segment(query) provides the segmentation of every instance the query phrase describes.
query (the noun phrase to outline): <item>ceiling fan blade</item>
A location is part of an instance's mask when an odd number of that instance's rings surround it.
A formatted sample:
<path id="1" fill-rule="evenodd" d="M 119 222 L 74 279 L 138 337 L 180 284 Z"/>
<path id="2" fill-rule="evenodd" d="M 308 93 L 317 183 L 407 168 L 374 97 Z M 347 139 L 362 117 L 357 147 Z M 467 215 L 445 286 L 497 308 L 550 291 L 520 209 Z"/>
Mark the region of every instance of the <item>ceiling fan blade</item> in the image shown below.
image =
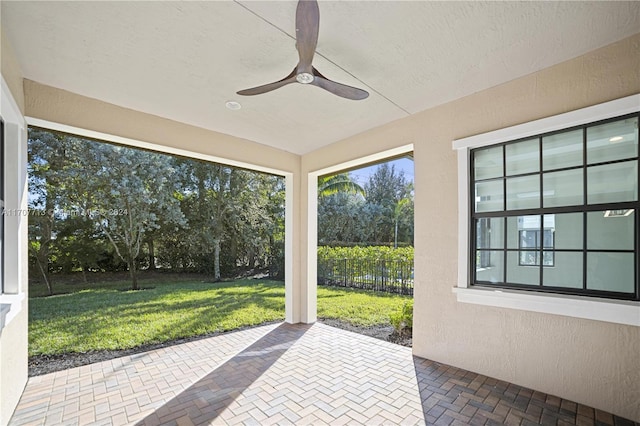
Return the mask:
<path id="1" fill-rule="evenodd" d="M 294 69 L 289 75 L 282 79 L 278 81 L 263 85 L 243 90 L 236 92 L 238 95 L 249 96 L 261 94 L 266 93 L 284 86 L 288 84 L 296 82 L 296 69 Z"/>
<path id="2" fill-rule="evenodd" d="M 316 0 L 299 0 L 296 11 L 296 45 L 299 55 L 299 62 L 297 68 L 298 73 L 306 72 L 311 74 L 311 65 L 317 44 L 319 29 L 319 8 Z"/>
<path id="3" fill-rule="evenodd" d="M 338 96 L 353 100 L 361 100 L 365 99 L 370 95 L 367 91 L 330 80 L 325 77 L 314 68 L 313 67 L 314 79 L 310 84 L 311 84 L 326 90 Z"/>

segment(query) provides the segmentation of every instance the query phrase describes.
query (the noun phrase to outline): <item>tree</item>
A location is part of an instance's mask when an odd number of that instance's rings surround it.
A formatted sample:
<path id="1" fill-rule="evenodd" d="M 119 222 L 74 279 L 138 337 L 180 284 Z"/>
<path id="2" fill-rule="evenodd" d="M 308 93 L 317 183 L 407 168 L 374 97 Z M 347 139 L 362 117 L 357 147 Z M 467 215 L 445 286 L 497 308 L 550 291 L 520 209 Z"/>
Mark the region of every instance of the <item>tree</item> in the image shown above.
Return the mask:
<path id="1" fill-rule="evenodd" d="M 216 281 L 224 274 L 232 275 L 243 269 L 263 268 L 269 265 L 278 265 L 274 269 L 280 277 L 284 271 L 284 178 L 195 160 L 180 158 L 77 138 L 69 135 L 31 128 L 30 133 L 29 155 L 30 181 L 30 264 L 34 269 L 32 276 L 41 275 L 52 293 L 51 277 L 54 272 L 68 273 L 88 270 L 129 271 L 133 288 L 138 289 L 137 272 L 142 268 L 153 269 L 156 264 L 173 269 L 212 273 Z"/>
<path id="2" fill-rule="evenodd" d="M 397 246 L 399 234 L 404 231 L 406 235 L 405 241 L 413 242 L 413 185 L 405 178 L 403 170 L 396 172 L 395 165 L 384 163 L 379 165 L 365 186 L 367 194 L 367 204 L 371 206 L 377 206 L 376 210 L 379 214 L 377 226 L 381 228 L 380 241 L 394 242 L 394 246 Z M 406 230 L 401 229 L 405 227 L 411 228 Z"/>
<path id="3" fill-rule="evenodd" d="M 169 156 L 140 150 L 98 143 L 91 143 L 94 157 L 84 164 L 84 171 L 92 177 L 89 184 L 95 200 L 92 216 L 111 243 L 118 257 L 128 265 L 133 290 L 138 290 L 137 265 L 145 235 L 160 226 L 160 214 L 164 222 L 179 225 L 184 224 L 184 217 L 179 207 L 178 201 L 174 196 L 173 178 L 174 170 L 171 165 Z"/>
<path id="4" fill-rule="evenodd" d="M 412 201 L 410 198 L 406 197 L 399 200 L 395 203 L 394 210 L 394 248 L 398 248 L 398 227 L 401 216 L 404 210 L 409 207 Z"/>
<path id="5" fill-rule="evenodd" d="M 331 196 L 320 198 L 318 204 L 318 240 L 320 244 L 325 244 L 337 242 L 361 242 L 366 241 L 367 230 L 363 229 L 365 226 L 363 207 L 366 201 L 361 197 L 348 192 L 340 192 Z"/>
<path id="6" fill-rule="evenodd" d="M 182 190 L 183 194 L 183 207 L 187 212 L 187 219 L 194 236 L 193 241 L 194 247 L 199 253 L 212 257 L 213 265 L 213 278 L 215 282 L 221 280 L 220 259 L 221 244 L 228 234 L 228 230 L 224 223 L 232 210 L 232 198 L 230 194 L 230 186 L 233 172 L 231 168 L 217 164 L 198 161 L 190 161 L 184 160 L 180 162 L 183 170 Z"/>
<path id="7" fill-rule="evenodd" d="M 320 178 L 319 183 L 318 222 L 318 241 L 325 244 L 338 242 L 347 243 L 369 243 L 373 244 L 390 243 L 397 247 L 400 242 L 413 243 L 413 186 L 405 177 L 403 171 L 397 172 L 394 165 L 385 163 L 378 166 L 370 177 L 362 193 L 355 189 L 347 174 Z M 366 192 L 366 199 L 360 196 Z"/>
<path id="8" fill-rule="evenodd" d="M 322 176 L 318 178 L 318 195 L 320 198 L 327 197 L 336 193 L 343 192 L 362 195 L 363 197 L 366 196 L 366 191 L 358 184 L 351 179 L 348 173 L 339 174 L 328 176 Z"/>
<path id="9" fill-rule="evenodd" d="M 371 203 L 380 204 L 391 201 L 395 203 L 401 199 L 410 196 L 412 189 L 409 182 L 404 175 L 404 171 L 397 172 L 394 164 L 385 163 L 378 165 L 375 171 L 370 177 L 364 188 L 367 194 L 367 202 Z"/>
<path id="10" fill-rule="evenodd" d="M 334 175 L 322 176 L 318 178 L 318 241 L 325 243 L 340 241 L 359 241 L 359 234 L 356 229 L 358 224 L 358 211 L 363 202 L 365 195 L 365 190 L 357 183 L 353 181 L 347 172 Z"/>
<path id="11" fill-rule="evenodd" d="M 59 230 L 60 220 L 74 200 L 70 193 L 78 190 L 78 182 L 76 170 L 78 165 L 77 160 L 82 154 L 83 143 L 79 139 L 60 133 L 36 129 L 30 129 L 28 150 L 29 196 L 29 232 L 30 236 L 29 251 L 34 265 L 46 284 L 49 295 L 53 294 L 53 287 L 51 275 L 51 256 L 59 248 L 57 236 Z"/>

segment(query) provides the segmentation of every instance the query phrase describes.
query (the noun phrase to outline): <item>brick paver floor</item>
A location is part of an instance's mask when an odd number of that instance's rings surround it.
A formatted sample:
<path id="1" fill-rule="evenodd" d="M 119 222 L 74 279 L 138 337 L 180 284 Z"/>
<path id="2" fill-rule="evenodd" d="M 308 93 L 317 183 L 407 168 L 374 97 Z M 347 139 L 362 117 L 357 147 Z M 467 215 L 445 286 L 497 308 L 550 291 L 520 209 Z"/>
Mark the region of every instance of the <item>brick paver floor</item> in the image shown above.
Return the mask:
<path id="1" fill-rule="evenodd" d="M 274 324 L 222 335 L 31 378 L 10 425 L 159 425 L 244 424 L 248 425 L 293 424 L 298 425 L 379 424 L 494 425 L 498 424 L 599 425 L 630 425 L 634 423 L 588 407 L 463 370 L 412 356 L 411 349 L 317 323 L 313 325 Z"/>

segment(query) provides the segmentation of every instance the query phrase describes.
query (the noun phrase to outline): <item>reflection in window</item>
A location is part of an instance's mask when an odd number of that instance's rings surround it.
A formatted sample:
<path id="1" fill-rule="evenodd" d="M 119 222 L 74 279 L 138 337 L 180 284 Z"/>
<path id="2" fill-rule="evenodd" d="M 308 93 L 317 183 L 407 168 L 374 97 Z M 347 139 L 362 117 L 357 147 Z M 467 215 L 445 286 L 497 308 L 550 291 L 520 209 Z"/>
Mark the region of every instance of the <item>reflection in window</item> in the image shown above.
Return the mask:
<path id="1" fill-rule="evenodd" d="M 541 239 L 539 230 L 531 230 L 527 231 L 520 231 L 520 237 L 521 249 L 526 249 L 528 246 L 537 250 L 531 251 L 521 250 L 519 260 L 519 264 L 522 266 L 536 266 L 540 265 L 540 241 Z M 554 266 L 554 261 L 553 252 L 545 252 L 543 259 L 543 266 Z M 553 240 L 553 234 L 551 230 L 544 230 L 544 236 L 545 244 L 551 244 L 549 247 L 553 248 L 552 243 L 546 243 Z"/>
<path id="2" fill-rule="evenodd" d="M 518 223 L 519 227 L 518 232 L 519 237 L 518 239 L 519 243 L 518 248 L 520 249 L 519 262 L 519 266 L 540 266 L 542 257 L 543 266 L 554 266 L 554 231 L 555 215 L 544 215 L 545 224 L 545 228 L 541 229 L 539 216 L 528 217 L 524 216 L 518 217 Z M 546 251 L 541 255 L 543 247 Z"/>

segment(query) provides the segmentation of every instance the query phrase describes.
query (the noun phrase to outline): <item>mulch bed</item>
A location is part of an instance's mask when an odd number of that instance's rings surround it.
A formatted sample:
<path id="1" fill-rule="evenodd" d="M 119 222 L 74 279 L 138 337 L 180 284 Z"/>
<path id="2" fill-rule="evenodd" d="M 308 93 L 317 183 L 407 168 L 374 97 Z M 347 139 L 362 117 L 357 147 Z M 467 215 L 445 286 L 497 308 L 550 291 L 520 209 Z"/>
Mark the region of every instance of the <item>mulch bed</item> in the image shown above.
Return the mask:
<path id="1" fill-rule="evenodd" d="M 123 350 L 109 350 L 93 351 L 85 353 L 72 353 L 56 355 L 38 355 L 30 357 L 28 362 L 29 376 L 32 377 L 103 361 L 134 354 L 145 352 L 152 350 L 211 337 L 226 333 L 242 330 L 253 327 L 245 327 L 225 332 L 219 332 L 188 338 L 179 339 L 166 342 L 139 346 L 135 348 Z M 359 327 L 343 321 L 332 319 L 319 319 L 318 321 L 327 325 L 365 335 L 405 346 L 412 347 L 412 340 L 411 336 L 400 335 L 390 326 Z M 258 326 L 276 323 L 281 321 L 262 323 Z"/>

